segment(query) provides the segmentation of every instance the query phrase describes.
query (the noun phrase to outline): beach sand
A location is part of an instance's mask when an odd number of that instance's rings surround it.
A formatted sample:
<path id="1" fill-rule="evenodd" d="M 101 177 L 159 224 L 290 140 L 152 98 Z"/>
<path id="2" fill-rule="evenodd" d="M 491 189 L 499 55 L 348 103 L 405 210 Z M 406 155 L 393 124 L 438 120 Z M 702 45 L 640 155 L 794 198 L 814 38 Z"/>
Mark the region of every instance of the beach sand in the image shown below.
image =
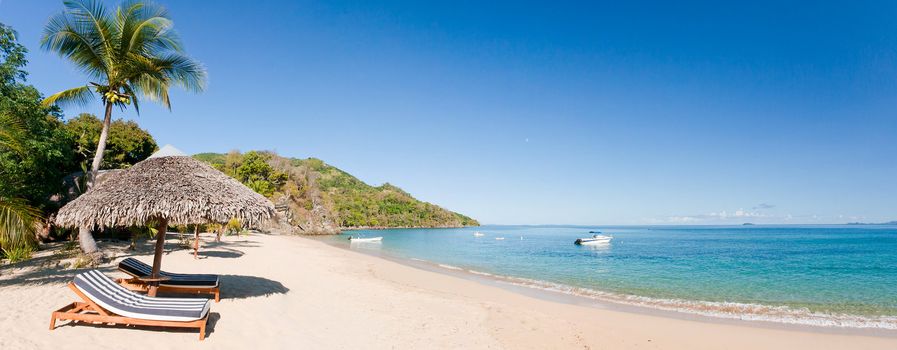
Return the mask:
<path id="1" fill-rule="evenodd" d="M 213 305 L 208 337 L 199 342 L 197 332 L 60 323 L 54 331 L 48 331 L 50 312 L 77 298 L 65 285 L 79 270 L 57 268 L 58 257 L 46 252 L 28 262 L 0 267 L 0 349 L 92 348 L 181 349 L 186 348 L 253 349 L 633 349 L 897 349 L 897 337 L 890 335 L 877 336 L 755 326 L 747 323 L 692 320 L 549 301 L 471 280 L 421 269 L 300 237 L 255 234 L 242 237 L 226 237 L 222 243 L 205 242 L 199 260 L 193 260 L 192 251 L 176 250 L 163 257 L 163 270 L 192 273 L 213 273 L 222 274 L 222 301 Z M 151 243 L 142 244 L 138 253 L 118 252 L 151 262 Z M 100 268 L 111 277 L 123 277 L 110 262 Z M 167 247 L 177 246 L 172 238 Z"/>

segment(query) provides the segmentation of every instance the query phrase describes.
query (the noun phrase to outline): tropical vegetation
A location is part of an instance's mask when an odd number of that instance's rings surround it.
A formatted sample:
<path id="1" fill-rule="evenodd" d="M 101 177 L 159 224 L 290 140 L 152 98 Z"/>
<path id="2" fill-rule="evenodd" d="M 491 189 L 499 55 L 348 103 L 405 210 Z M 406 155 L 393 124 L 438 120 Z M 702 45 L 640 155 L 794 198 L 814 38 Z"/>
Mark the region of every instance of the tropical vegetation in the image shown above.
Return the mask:
<path id="1" fill-rule="evenodd" d="M 54 132 L 45 132 L 57 125 L 51 121 L 50 111 L 39 105 L 39 95 L 34 88 L 23 84 L 27 74 L 23 69 L 27 62 L 25 58 L 27 50 L 16 41 L 16 33 L 10 28 L 0 23 L 0 253 L 13 261 L 28 255 L 35 242 L 34 229 L 42 213 L 28 200 L 38 197 L 43 187 L 40 180 L 47 175 L 40 171 L 32 173 L 33 177 L 23 175 L 42 165 L 47 165 L 57 159 L 52 142 L 48 143 L 47 135 Z"/>
<path id="2" fill-rule="evenodd" d="M 200 92 L 205 88 L 206 73 L 201 64 L 184 54 L 183 46 L 173 29 L 173 23 L 164 7 L 138 1 L 125 2 L 114 11 L 110 11 L 98 0 L 71 0 L 64 2 L 64 11 L 50 18 L 45 28 L 41 42 L 44 49 L 56 53 L 70 61 L 85 74 L 89 80 L 87 84 L 50 95 L 43 101 L 44 105 L 87 104 L 98 95 L 105 112 L 87 182 L 88 190 L 102 164 L 110 128 L 113 106 L 123 110 L 132 105 L 139 114 L 140 97 L 157 102 L 170 109 L 169 89 L 173 84 L 189 91 Z M 82 250 L 90 254 L 98 249 L 88 228 L 81 228 L 79 234 Z"/>
<path id="3" fill-rule="evenodd" d="M 233 150 L 227 154 L 205 153 L 194 155 L 273 200 L 282 211 L 287 211 L 295 219 L 293 223 L 304 228 L 311 222 L 320 222 L 322 217 L 333 222 L 337 226 L 343 228 L 374 227 L 453 227 L 478 225 L 477 221 L 464 215 L 447 210 L 436 205 L 420 201 L 401 189 L 388 183 L 378 186 L 371 186 L 351 175 L 316 158 L 298 159 L 281 157 L 272 152 L 261 152 L 253 151 L 242 154 Z M 333 233 L 306 229 L 304 233 Z"/>
<path id="4" fill-rule="evenodd" d="M 102 164 L 100 169 L 120 169 L 127 168 L 148 157 L 157 150 L 158 146 L 150 133 L 142 128 L 134 121 L 118 119 L 112 121 L 109 127 L 108 136 Z M 93 114 L 84 113 L 66 121 L 63 127 L 73 138 L 75 161 L 79 164 L 86 164 L 89 160 L 94 158 L 104 123 Z"/>
<path id="5" fill-rule="evenodd" d="M 84 170 L 96 151 L 103 122 L 89 114 L 83 114 L 64 122 L 59 107 L 42 105 L 43 96 L 32 86 L 26 84 L 27 50 L 17 40 L 15 31 L 0 23 L 0 255 L 12 261 L 29 255 L 36 243 L 35 237 L 43 239 L 57 239 L 71 232 L 60 230 L 51 233 L 45 221 L 68 199 L 65 179 L 73 178 Z M 115 120 L 111 123 L 105 155 L 104 169 L 128 167 L 150 155 L 156 148 L 156 142 L 148 132 L 132 121 Z"/>

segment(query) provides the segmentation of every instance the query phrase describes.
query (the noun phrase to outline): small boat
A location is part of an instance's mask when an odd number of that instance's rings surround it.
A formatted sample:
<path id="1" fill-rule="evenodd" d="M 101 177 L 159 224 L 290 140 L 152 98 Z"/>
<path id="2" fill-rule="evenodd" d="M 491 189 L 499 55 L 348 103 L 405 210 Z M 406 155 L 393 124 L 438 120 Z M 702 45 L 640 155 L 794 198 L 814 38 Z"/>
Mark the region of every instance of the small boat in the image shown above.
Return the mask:
<path id="1" fill-rule="evenodd" d="M 601 231 L 589 231 L 590 234 L 601 234 Z"/>
<path id="2" fill-rule="evenodd" d="M 474 232 L 473 236 L 476 237 L 480 237 L 484 236 L 484 234 L 478 231 L 476 232 Z"/>
<path id="3" fill-rule="evenodd" d="M 357 237 L 349 237 L 350 242 L 360 242 L 358 243 L 367 242 L 381 242 L 383 238 L 382 236 L 380 237 L 363 238 Z"/>
<path id="4" fill-rule="evenodd" d="M 495 240 L 503 240 L 506 238 L 502 237 L 496 237 Z"/>
<path id="5" fill-rule="evenodd" d="M 580 238 L 575 241 L 575 245 L 596 245 L 609 244 L 613 237 L 605 235 L 594 235 L 590 238 Z"/>

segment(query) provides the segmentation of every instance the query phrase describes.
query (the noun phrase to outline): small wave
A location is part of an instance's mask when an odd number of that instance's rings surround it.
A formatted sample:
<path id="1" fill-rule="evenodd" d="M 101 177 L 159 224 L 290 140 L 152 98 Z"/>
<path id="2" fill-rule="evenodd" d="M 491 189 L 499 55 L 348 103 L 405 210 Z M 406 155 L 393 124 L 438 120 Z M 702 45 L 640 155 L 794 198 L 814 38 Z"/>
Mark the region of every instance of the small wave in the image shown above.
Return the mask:
<path id="1" fill-rule="evenodd" d="M 694 301 L 679 299 L 665 299 L 615 293 L 602 291 L 531 279 L 503 276 L 495 276 L 499 280 L 516 285 L 605 301 L 671 311 L 715 317 L 753 321 L 763 321 L 802 325 L 853 328 L 872 328 L 897 330 L 897 317 L 891 316 L 868 317 L 864 316 L 844 314 L 834 314 L 815 312 L 805 308 L 793 308 L 785 306 L 773 306 L 747 303 Z"/>
<path id="2" fill-rule="evenodd" d="M 465 269 L 458 267 L 450 265 L 444 264 L 437 264 L 437 266 L 448 269 L 452 270 L 456 270 L 465 271 Z"/>
<path id="3" fill-rule="evenodd" d="M 470 273 L 483 276 L 493 277 L 494 275 L 490 273 L 473 270 L 468 270 Z"/>
<path id="4" fill-rule="evenodd" d="M 603 301 L 704 316 L 751 321 L 761 321 L 800 325 L 851 328 L 871 328 L 897 330 L 897 316 L 865 316 L 816 312 L 803 308 L 732 302 L 717 302 L 656 298 L 626 294 L 601 291 L 587 288 L 575 287 L 563 284 L 532 279 L 499 275 L 468 269 L 446 264 L 434 263 L 438 267 L 450 270 L 459 271 L 486 277 L 493 280 L 514 285 Z M 409 258 L 416 261 L 433 263 L 423 259 Z"/>

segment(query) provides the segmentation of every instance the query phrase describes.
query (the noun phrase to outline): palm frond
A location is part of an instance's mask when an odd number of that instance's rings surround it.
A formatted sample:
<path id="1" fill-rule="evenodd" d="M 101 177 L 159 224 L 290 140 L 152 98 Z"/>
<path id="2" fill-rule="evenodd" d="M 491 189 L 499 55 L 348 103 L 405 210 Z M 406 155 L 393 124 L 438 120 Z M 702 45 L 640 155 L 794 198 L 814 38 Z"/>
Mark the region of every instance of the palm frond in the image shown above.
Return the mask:
<path id="1" fill-rule="evenodd" d="M 43 105 L 48 106 L 56 104 L 57 105 L 74 105 L 83 106 L 88 104 L 94 96 L 89 86 L 83 86 L 56 93 L 45 98 L 42 102 Z"/>
<path id="2" fill-rule="evenodd" d="M 102 44 L 105 52 L 109 53 L 114 52 L 116 47 L 120 45 L 120 37 L 114 36 L 114 26 L 110 18 L 107 14 L 106 9 L 100 1 L 92 0 L 69 0 L 64 2 L 69 17 L 75 24 L 86 32 L 96 36 L 97 41 Z"/>
<path id="3" fill-rule="evenodd" d="M 131 17 L 123 17 L 119 19 L 123 28 L 121 56 L 128 54 L 138 54 L 150 56 L 162 52 L 170 51 L 181 52 L 182 46 L 179 39 L 173 29 L 173 23 L 164 8 L 149 4 L 142 4 L 132 12 L 127 12 Z"/>
<path id="4" fill-rule="evenodd" d="M 119 47 L 118 56 L 124 56 L 127 52 L 129 48 L 129 42 L 137 26 L 137 15 L 144 5 L 142 2 L 136 1 L 128 1 L 120 5 L 116 12 L 115 20 L 115 27 L 121 38 L 122 45 Z"/>
<path id="5" fill-rule="evenodd" d="M 154 60 L 156 66 L 160 67 L 164 75 L 170 79 L 172 83 L 192 92 L 202 92 L 206 86 L 207 73 L 204 67 L 198 62 L 184 55 L 175 53 L 171 53 Z"/>
<path id="6" fill-rule="evenodd" d="M 0 197 L 0 248 L 7 249 L 13 247 L 20 247 L 26 245 L 33 245 L 35 242 L 35 225 L 41 217 L 41 212 L 37 209 L 28 205 L 24 200 L 15 198 L 8 198 Z"/>
<path id="7" fill-rule="evenodd" d="M 42 45 L 44 49 L 54 51 L 73 62 L 76 66 L 111 90 L 116 92 L 125 91 L 139 110 L 137 96 L 161 103 L 170 110 L 169 88 L 174 84 L 192 92 L 202 92 L 206 87 L 206 70 L 201 64 L 185 55 L 180 40 L 175 32 L 169 15 L 163 7 L 141 1 L 128 1 L 119 6 L 113 13 L 108 13 L 99 0 L 66 0 L 64 12 L 51 18 L 45 29 Z M 86 103 L 89 97 L 88 93 L 79 88 L 65 91 L 47 98 L 44 103 L 69 102 Z M 127 104 L 121 103 L 119 107 L 125 108 Z"/>
<path id="8" fill-rule="evenodd" d="M 21 119 L 15 117 L 9 114 L 4 113 L 0 113 L 0 146 L 11 150 L 19 154 L 23 154 L 25 151 L 24 140 L 26 131 L 24 123 Z"/>
<path id="9" fill-rule="evenodd" d="M 72 60 L 76 67 L 83 71 L 93 78 L 102 78 L 106 75 L 109 68 L 105 47 L 98 39 L 98 35 L 81 26 L 77 26 L 69 17 L 68 13 L 60 13 L 50 18 L 44 29 L 41 45 L 43 49 L 56 52 L 61 56 Z"/>
<path id="10" fill-rule="evenodd" d="M 131 80 L 133 84 L 133 89 L 148 99 L 152 101 L 160 103 L 167 108 L 170 109 L 170 101 L 168 91 L 170 85 L 167 79 L 163 78 L 160 79 L 153 75 L 149 74 L 144 74 Z"/>
<path id="11" fill-rule="evenodd" d="M 133 105 L 135 110 L 138 115 L 140 114 L 139 101 L 138 95 L 134 89 L 128 84 L 124 84 L 122 88 L 125 93 L 129 95 L 130 95 L 131 102 Z"/>

